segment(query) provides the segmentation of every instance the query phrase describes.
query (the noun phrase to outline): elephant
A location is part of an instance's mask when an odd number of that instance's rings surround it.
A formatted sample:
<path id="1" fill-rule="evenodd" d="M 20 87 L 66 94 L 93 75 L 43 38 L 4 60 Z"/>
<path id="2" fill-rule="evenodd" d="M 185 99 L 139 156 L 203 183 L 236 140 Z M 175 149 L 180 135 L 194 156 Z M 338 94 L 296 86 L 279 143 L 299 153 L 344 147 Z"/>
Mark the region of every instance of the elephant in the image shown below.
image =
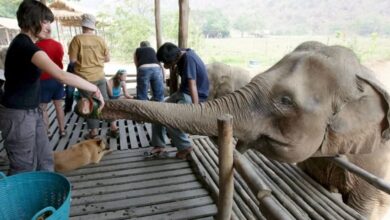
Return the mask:
<path id="1" fill-rule="evenodd" d="M 283 162 L 296 163 L 326 187 L 339 190 L 347 204 L 369 219 L 384 219 L 389 216 L 390 197 L 351 173 L 344 171 L 322 157 L 344 155 L 352 162 L 386 181 L 390 181 L 390 151 L 389 147 L 390 125 L 389 95 L 384 88 L 375 78 L 372 71 L 361 64 L 352 50 L 341 46 L 328 46 L 319 42 L 311 41 L 302 43 L 267 70 L 255 76 L 247 85 L 225 96 L 199 104 L 179 104 L 152 102 L 145 102 L 137 100 L 108 100 L 97 118 L 104 119 L 126 119 L 154 123 L 160 123 L 193 134 L 217 136 L 217 118 L 228 113 L 233 116 L 233 136 L 238 139 L 236 149 L 242 152 L 252 149 L 260 152 L 269 158 Z M 88 109 L 81 108 L 81 113 L 88 115 Z"/>
<path id="2" fill-rule="evenodd" d="M 210 84 L 208 100 L 212 100 L 233 92 L 234 91 L 244 86 L 249 83 L 252 77 L 250 72 L 245 69 L 239 67 L 231 66 L 223 63 L 217 62 L 206 65 L 208 75 L 209 83 Z"/>

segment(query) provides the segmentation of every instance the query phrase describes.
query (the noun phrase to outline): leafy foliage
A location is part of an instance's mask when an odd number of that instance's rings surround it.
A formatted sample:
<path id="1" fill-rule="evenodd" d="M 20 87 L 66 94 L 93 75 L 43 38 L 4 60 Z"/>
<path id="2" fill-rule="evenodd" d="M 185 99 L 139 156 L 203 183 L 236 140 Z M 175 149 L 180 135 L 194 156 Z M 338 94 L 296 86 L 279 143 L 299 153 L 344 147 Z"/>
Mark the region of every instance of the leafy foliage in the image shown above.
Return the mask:
<path id="1" fill-rule="evenodd" d="M 230 34 L 230 22 L 228 18 L 219 10 L 213 9 L 209 9 L 207 10 L 198 12 L 198 15 L 194 15 L 199 18 L 199 19 L 203 35 L 208 38 L 215 38 L 228 37 Z"/>
<path id="2" fill-rule="evenodd" d="M 21 2 L 21 0 L 0 0 L 0 17 L 15 18 L 16 18 L 16 12 L 18 7 Z"/>
<path id="3" fill-rule="evenodd" d="M 102 13 L 98 15 L 103 24 L 110 24 L 104 27 L 107 39 L 112 51 L 112 56 L 120 60 L 129 62 L 133 60 L 132 57 L 135 50 L 138 46 L 140 41 L 148 40 L 152 33 L 152 23 L 150 19 L 152 11 L 150 5 L 143 5 L 139 4 L 139 1 L 134 1 L 128 0 L 124 2 L 128 7 L 119 6 L 116 8 L 114 13 Z"/>
<path id="4" fill-rule="evenodd" d="M 148 40 L 153 43 L 155 34 L 154 11 L 153 4 L 146 4 L 142 1 L 132 0 L 125 0 L 120 4 L 116 5 L 114 13 L 100 13 L 98 16 L 104 25 L 105 24 L 104 28 L 108 43 L 110 46 L 112 56 L 116 59 L 128 62 L 132 62 L 133 53 L 138 46 L 140 41 Z M 168 11 L 161 14 L 162 26 L 162 30 L 163 42 L 169 41 L 177 44 L 178 35 L 179 15 L 178 11 Z M 193 18 L 190 17 L 190 25 L 188 43 L 190 47 L 198 46 L 202 43 L 201 36 L 201 32 Z"/>

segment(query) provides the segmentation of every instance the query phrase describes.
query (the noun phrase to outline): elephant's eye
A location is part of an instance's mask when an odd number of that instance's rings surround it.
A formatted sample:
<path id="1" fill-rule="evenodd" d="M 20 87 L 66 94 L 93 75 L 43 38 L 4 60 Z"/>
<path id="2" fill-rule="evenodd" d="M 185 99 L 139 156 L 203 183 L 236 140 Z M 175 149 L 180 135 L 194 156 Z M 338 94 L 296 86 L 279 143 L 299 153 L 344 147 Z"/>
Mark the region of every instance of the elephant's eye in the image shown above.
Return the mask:
<path id="1" fill-rule="evenodd" d="M 282 96 L 280 102 L 281 100 L 281 104 L 286 105 L 293 105 L 293 101 L 292 101 L 291 97 L 287 96 Z"/>

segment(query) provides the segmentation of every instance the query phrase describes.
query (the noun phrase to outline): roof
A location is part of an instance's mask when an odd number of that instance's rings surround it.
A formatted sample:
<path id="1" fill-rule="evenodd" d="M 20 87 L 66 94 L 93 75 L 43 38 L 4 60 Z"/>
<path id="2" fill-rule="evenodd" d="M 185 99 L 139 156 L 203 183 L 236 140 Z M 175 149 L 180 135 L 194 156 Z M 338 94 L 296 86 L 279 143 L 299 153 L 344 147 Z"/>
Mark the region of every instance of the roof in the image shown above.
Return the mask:
<path id="1" fill-rule="evenodd" d="M 2 28 L 18 30 L 20 29 L 19 27 L 16 19 L 7 18 L 3 17 L 0 17 L 0 28 Z"/>
<path id="2" fill-rule="evenodd" d="M 80 9 L 70 3 L 66 1 L 60 0 L 56 0 L 49 4 L 49 7 L 52 11 L 56 20 L 60 22 L 63 26 L 79 26 L 81 21 L 81 16 L 83 13 Z"/>

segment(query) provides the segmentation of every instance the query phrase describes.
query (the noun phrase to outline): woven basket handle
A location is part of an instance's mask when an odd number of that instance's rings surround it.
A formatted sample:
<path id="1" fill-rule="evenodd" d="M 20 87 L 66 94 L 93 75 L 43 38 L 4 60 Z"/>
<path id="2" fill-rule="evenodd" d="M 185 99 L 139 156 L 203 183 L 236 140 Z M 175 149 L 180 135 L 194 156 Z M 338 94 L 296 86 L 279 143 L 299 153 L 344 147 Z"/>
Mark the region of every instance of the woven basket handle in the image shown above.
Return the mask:
<path id="1" fill-rule="evenodd" d="M 46 219 L 56 211 L 57 210 L 53 207 L 51 206 L 47 206 L 49 207 L 44 208 L 36 213 L 31 219 L 32 220 L 42 220 Z"/>

